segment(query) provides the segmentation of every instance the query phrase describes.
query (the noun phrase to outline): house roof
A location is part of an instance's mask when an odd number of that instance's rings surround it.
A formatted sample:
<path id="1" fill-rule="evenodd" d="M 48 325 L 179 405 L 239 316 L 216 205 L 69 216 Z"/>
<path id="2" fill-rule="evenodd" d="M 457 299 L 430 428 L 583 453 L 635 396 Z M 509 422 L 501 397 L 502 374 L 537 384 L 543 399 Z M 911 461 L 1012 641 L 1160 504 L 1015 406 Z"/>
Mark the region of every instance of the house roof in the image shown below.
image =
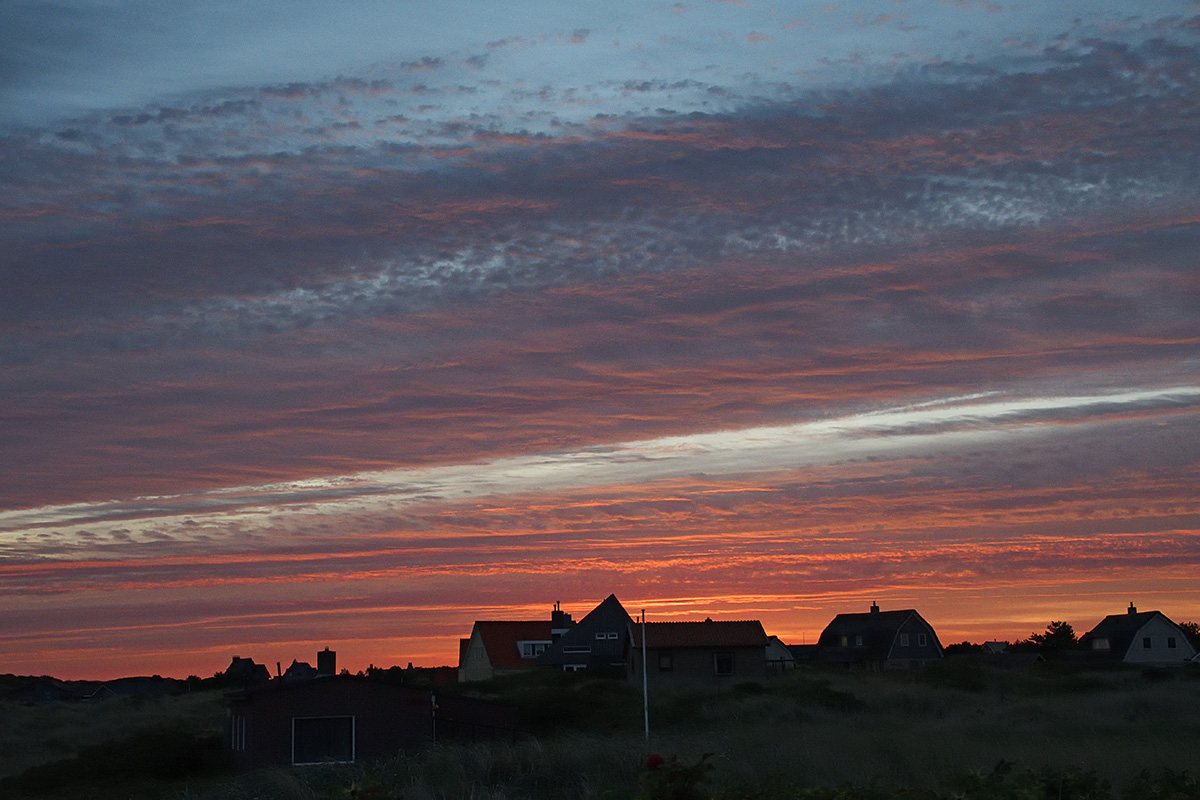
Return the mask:
<path id="1" fill-rule="evenodd" d="M 840 648 L 840 637 L 861 635 L 864 639 L 862 648 L 855 648 L 860 658 L 875 661 L 883 661 L 888 659 L 900 628 L 912 619 L 918 620 L 933 636 L 933 643 L 940 647 L 934 630 L 914 608 L 888 611 L 874 610 L 868 612 L 838 614 L 821 633 L 818 642 L 820 649 Z"/>
<path id="2" fill-rule="evenodd" d="M 632 620 L 614 594 L 610 595 L 566 632 L 561 635 L 555 643 L 535 660 L 539 666 L 557 666 L 566 663 L 579 663 L 580 655 L 567 656 L 563 648 L 586 646 L 589 650 L 586 661 L 596 664 L 623 663 L 626 653 L 628 630 Z M 596 640 L 595 635 L 598 631 L 617 632 L 620 638 L 613 640 Z"/>
<path id="3" fill-rule="evenodd" d="M 1080 644 L 1088 648 L 1094 639 L 1107 639 L 1109 643 L 1109 653 L 1119 659 L 1124 658 L 1136 636 L 1143 626 L 1156 617 L 1161 617 L 1170 624 L 1176 627 L 1174 622 L 1158 611 L 1138 612 L 1134 608 L 1124 613 L 1106 616 L 1099 624 L 1080 638 Z"/>
<path id="4" fill-rule="evenodd" d="M 707 619 L 701 622 L 654 622 L 645 624 L 647 644 L 649 648 L 730 647 L 766 647 L 767 637 L 760 621 L 715 621 Z M 642 625 L 633 624 L 634 646 L 641 647 Z"/>
<path id="5" fill-rule="evenodd" d="M 533 660 L 521 658 L 518 642 L 525 641 L 552 641 L 551 623 L 548 619 L 540 621 L 475 621 L 475 629 L 479 634 L 487 653 L 492 668 L 516 668 L 529 666 Z"/>

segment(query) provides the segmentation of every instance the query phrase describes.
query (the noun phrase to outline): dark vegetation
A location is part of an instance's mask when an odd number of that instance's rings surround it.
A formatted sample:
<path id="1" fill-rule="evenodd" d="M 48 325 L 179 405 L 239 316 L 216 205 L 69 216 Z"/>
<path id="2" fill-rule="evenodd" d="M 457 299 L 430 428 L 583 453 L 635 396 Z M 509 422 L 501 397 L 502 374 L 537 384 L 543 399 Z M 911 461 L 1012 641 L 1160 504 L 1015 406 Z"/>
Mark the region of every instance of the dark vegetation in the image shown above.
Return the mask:
<path id="1" fill-rule="evenodd" d="M 538 799 L 600 798 L 627 800 L 856 800 L 864 799 L 958 800 L 1200 800 L 1200 668 L 1147 670 L 1054 662 L 1023 669 L 998 669 L 982 653 L 967 653 L 911 673 L 864 673 L 807 668 L 763 682 L 655 696 L 651 706 L 651 740 L 643 738 L 640 689 L 617 679 L 592 674 L 532 673 L 470 686 L 470 692 L 518 706 L 525 735 L 514 743 L 442 745 L 379 762 L 236 773 L 225 764 L 219 748 L 224 716 L 221 691 L 199 689 L 156 698 L 117 697 L 89 703 L 0 701 L 0 798 L 171 798 L 178 800 L 273 798 Z"/>

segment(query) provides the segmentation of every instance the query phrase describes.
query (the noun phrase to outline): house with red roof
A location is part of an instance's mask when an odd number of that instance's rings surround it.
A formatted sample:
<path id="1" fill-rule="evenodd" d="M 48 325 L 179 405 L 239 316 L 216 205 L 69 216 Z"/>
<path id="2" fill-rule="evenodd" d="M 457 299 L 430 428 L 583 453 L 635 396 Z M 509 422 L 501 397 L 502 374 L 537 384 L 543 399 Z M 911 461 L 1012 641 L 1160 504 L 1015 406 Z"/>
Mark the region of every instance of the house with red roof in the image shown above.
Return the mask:
<path id="1" fill-rule="evenodd" d="M 459 658 L 459 682 L 481 681 L 534 668 L 537 664 L 536 659 L 555 643 L 557 639 L 572 628 L 571 615 L 561 611 L 560 605 L 556 603 L 549 620 L 527 621 L 475 621 L 470 638 L 460 639 Z"/>
<path id="2" fill-rule="evenodd" d="M 652 686 L 690 686 L 764 680 L 768 675 L 767 658 L 768 638 L 760 621 L 715 621 L 708 619 L 701 622 L 653 622 L 631 625 L 632 644 L 627 672 L 630 682 L 642 683 L 644 665 L 646 680 Z"/>

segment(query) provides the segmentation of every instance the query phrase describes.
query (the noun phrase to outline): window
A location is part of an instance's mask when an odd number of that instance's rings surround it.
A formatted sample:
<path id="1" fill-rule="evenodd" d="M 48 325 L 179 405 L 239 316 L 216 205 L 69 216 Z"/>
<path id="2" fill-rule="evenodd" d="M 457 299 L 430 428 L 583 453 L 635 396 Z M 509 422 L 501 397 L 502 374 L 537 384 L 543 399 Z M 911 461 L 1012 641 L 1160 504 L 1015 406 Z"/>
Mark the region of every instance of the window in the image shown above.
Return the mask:
<path id="1" fill-rule="evenodd" d="M 619 636 L 618 632 L 607 632 L 606 638 L 610 640 L 618 640 Z"/>
<path id="2" fill-rule="evenodd" d="M 673 653 L 660 653 L 658 656 L 658 665 L 659 671 L 665 672 L 673 670 Z"/>
<path id="3" fill-rule="evenodd" d="M 544 652 L 548 648 L 549 642 L 526 641 L 517 643 L 520 645 L 521 658 L 534 658 Z"/>
<path id="4" fill-rule="evenodd" d="M 1167 647 L 1170 649 L 1176 649 L 1176 637 L 1167 637 Z"/>
<path id="5" fill-rule="evenodd" d="M 734 665 L 733 654 L 728 652 L 714 654 L 714 675 L 719 676 L 729 676 L 734 674 Z"/>
<path id="6" fill-rule="evenodd" d="M 1092 640 L 1092 649 L 1097 650 L 1109 650 L 1110 648 L 1109 640 L 1106 638 L 1097 638 Z"/>
<path id="7" fill-rule="evenodd" d="M 590 654 L 592 648 L 589 646 L 565 646 L 562 651 L 564 655 L 583 655 Z"/>
<path id="8" fill-rule="evenodd" d="M 909 635 L 905 633 L 901 633 L 899 637 L 899 645 L 902 647 L 909 647 Z"/>
<path id="9" fill-rule="evenodd" d="M 843 647 L 849 647 L 849 636 L 844 635 L 840 637 L 840 645 Z"/>
<path id="10" fill-rule="evenodd" d="M 1150 637 L 1143 637 L 1143 649 L 1151 649 L 1152 645 Z"/>
<path id="11" fill-rule="evenodd" d="M 927 646 L 927 635 L 923 633 L 918 635 L 918 646 L 923 647 Z"/>
<path id="12" fill-rule="evenodd" d="M 619 638 L 618 632 L 608 631 L 610 632 L 598 632 L 594 635 L 596 640 L 615 640 Z"/>
<path id="13" fill-rule="evenodd" d="M 863 647 L 863 638 L 861 634 L 855 636 L 855 647 Z"/>
<path id="14" fill-rule="evenodd" d="M 245 728 L 245 717 L 238 715 L 231 716 L 231 749 L 235 751 L 243 751 L 246 749 Z"/>
<path id="15" fill-rule="evenodd" d="M 309 717 L 292 719 L 292 764 L 308 764 L 326 762 L 352 762 L 355 758 L 355 718 L 351 716 L 340 717 Z"/>

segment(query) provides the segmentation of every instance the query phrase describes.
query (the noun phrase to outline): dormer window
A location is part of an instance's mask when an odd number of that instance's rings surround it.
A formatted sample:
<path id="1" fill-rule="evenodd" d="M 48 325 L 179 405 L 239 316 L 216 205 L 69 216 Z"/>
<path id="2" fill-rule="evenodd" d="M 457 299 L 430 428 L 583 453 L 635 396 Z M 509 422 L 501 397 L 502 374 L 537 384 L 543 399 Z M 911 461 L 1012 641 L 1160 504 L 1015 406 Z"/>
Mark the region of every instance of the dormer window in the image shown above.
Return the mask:
<path id="1" fill-rule="evenodd" d="M 544 641 L 523 641 L 518 643 L 522 659 L 531 659 L 543 653 L 551 643 Z"/>

